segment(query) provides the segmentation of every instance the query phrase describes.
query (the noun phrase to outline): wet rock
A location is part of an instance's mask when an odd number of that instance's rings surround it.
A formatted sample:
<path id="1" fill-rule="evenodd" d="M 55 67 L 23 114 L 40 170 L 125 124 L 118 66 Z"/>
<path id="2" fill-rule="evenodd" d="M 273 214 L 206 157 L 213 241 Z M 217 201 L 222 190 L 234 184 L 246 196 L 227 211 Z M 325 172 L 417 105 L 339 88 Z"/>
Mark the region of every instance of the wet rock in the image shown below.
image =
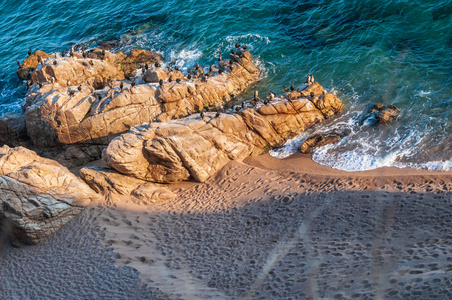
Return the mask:
<path id="1" fill-rule="evenodd" d="M 289 138 L 293 137 L 309 127 L 324 120 L 325 116 L 314 104 L 310 99 L 302 97 L 291 101 L 278 98 L 273 102 L 266 105 L 259 102 L 256 106 L 248 105 L 236 115 L 211 113 L 197 114 L 181 119 L 157 123 L 144 124 L 133 128 L 128 132 L 114 139 L 103 153 L 103 162 L 123 174 L 144 180 L 163 183 L 174 182 L 191 178 L 201 182 L 206 180 L 231 160 L 242 160 L 249 156 L 263 153 L 274 147 L 280 146 Z M 331 94 L 331 102 L 334 107 L 341 107 L 342 103 L 338 98 Z M 330 112 L 329 107 L 325 106 L 325 111 Z"/>
<path id="2" fill-rule="evenodd" d="M 141 68 L 145 66 L 145 64 L 152 65 L 156 62 L 162 62 L 163 58 L 162 55 L 156 52 L 150 52 L 152 51 L 134 49 L 125 57 L 123 59 L 120 63 L 121 67 L 121 70 L 126 78 L 130 78 L 135 70 Z"/>
<path id="3" fill-rule="evenodd" d="M 28 244 L 36 244 L 48 237 L 69 221 L 93 200 L 98 199 L 96 193 L 65 168 L 53 160 L 42 158 L 32 151 L 22 147 L 12 148 L 4 146 L 0 148 L 0 219 L 7 224 L 13 236 L 22 242 Z"/>
<path id="4" fill-rule="evenodd" d="M 393 105 L 388 105 L 387 107 L 383 107 L 377 110 L 379 110 L 378 116 L 377 114 L 376 118 L 378 122 L 378 123 L 382 124 L 391 122 L 396 118 L 397 118 L 400 113 L 400 109 Z"/>
<path id="5" fill-rule="evenodd" d="M 300 150 L 302 154 L 312 153 L 313 150 L 320 147 L 337 142 L 345 136 L 345 134 L 329 133 L 331 134 L 317 134 L 310 137 L 301 145 Z"/>
<path id="6" fill-rule="evenodd" d="M 111 192 L 115 194 L 125 195 L 129 195 L 133 196 L 133 201 L 139 204 L 147 204 L 171 199 L 175 196 L 169 189 L 162 185 L 148 182 L 121 174 L 112 169 L 97 167 L 85 167 L 80 170 L 80 176 L 90 187 L 98 193 L 102 193 Z"/>

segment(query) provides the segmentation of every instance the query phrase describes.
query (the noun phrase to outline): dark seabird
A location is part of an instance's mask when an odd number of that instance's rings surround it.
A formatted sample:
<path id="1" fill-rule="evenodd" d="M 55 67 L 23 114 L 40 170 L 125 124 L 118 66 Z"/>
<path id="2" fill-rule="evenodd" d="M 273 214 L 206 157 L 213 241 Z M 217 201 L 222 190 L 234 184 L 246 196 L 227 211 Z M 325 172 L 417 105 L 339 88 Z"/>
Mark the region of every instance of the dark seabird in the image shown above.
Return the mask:
<path id="1" fill-rule="evenodd" d="M 89 62 L 90 65 L 94 65 L 93 61 L 91 59 Z"/>
<path id="2" fill-rule="evenodd" d="M 146 72 L 146 68 L 144 66 L 141 70 L 143 74 Z"/>
<path id="3" fill-rule="evenodd" d="M 31 47 L 28 51 L 28 56 L 31 56 Z"/>
<path id="4" fill-rule="evenodd" d="M 38 55 L 37 58 L 38 64 L 41 63 L 42 65 L 42 60 L 41 56 Z"/>
<path id="5" fill-rule="evenodd" d="M 197 70 L 199 70 L 200 67 L 198 63 L 196 63 L 195 68 Z"/>
<path id="6" fill-rule="evenodd" d="M 159 85 L 162 86 L 163 84 L 163 79 L 160 79 L 159 81 Z"/>
<path id="7" fill-rule="evenodd" d="M 204 115 L 204 111 L 201 111 L 200 115 L 202 119 L 203 117 L 204 119 L 205 113 Z"/>
<path id="8" fill-rule="evenodd" d="M 107 84 L 107 81 L 105 77 L 103 77 L 103 83 L 102 88 L 105 88 Z"/>
<path id="9" fill-rule="evenodd" d="M 123 89 L 124 85 L 122 81 L 121 80 L 120 86 L 120 90 L 123 91 Z"/>
<path id="10" fill-rule="evenodd" d="M 223 70 L 221 69 L 217 72 L 220 74 L 224 73 L 223 72 Z"/>
<path id="11" fill-rule="evenodd" d="M 86 58 L 87 56 L 85 50 L 82 50 L 82 54 L 83 58 Z"/>
<path id="12" fill-rule="evenodd" d="M 235 111 L 238 112 L 242 109 L 241 108 L 240 106 L 236 106 Z"/>
<path id="13" fill-rule="evenodd" d="M 213 65 L 214 67 L 213 63 L 209 68 L 209 71 L 213 73 L 214 70 Z"/>
<path id="14" fill-rule="evenodd" d="M 136 79 L 133 79 L 132 83 L 131 81 L 131 85 L 133 88 L 136 84 Z"/>
<path id="15" fill-rule="evenodd" d="M 311 79 L 310 74 L 308 74 L 306 81 L 307 84 L 311 83 L 310 82 L 310 77 Z"/>
<path id="16" fill-rule="evenodd" d="M 222 55 L 220 53 L 218 61 L 219 60 L 221 63 L 222 59 Z"/>
<path id="17" fill-rule="evenodd" d="M 17 60 L 16 60 L 18 67 L 21 68 L 22 67 L 20 62 Z"/>
<path id="18" fill-rule="evenodd" d="M 57 53 L 55 53 L 54 56 L 55 59 L 59 58 L 57 57 Z"/>
<path id="19" fill-rule="evenodd" d="M 168 82 L 172 82 L 172 77 L 171 75 L 168 79 Z"/>
<path id="20" fill-rule="evenodd" d="M 246 45 L 242 45 L 242 49 L 245 50 L 247 49 L 247 46 Z"/>
<path id="21" fill-rule="evenodd" d="M 148 64 L 146 62 L 145 66 L 145 70 L 148 70 L 149 68 Z"/>
<path id="22" fill-rule="evenodd" d="M 236 48 L 240 48 L 240 44 L 236 43 L 235 46 Z"/>
<path id="23" fill-rule="evenodd" d="M 188 80 L 192 79 L 192 75 L 190 74 L 188 74 L 187 77 Z"/>
<path id="24" fill-rule="evenodd" d="M 217 119 L 220 115 L 220 112 L 217 112 L 215 116 Z"/>
<path id="25" fill-rule="evenodd" d="M 268 102 L 272 100 L 271 94 L 267 95 L 269 94 L 265 94 L 266 96 L 266 101 L 268 101 Z"/>
<path id="26" fill-rule="evenodd" d="M 68 92 L 69 96 L 73 96 L 75 92 L 73 90 L 69 90 Z"/>
<path id="27" fill-rule="evenodd" d="M 78 91 L 81 91 L 82 90 L 82 86 L 80 84 L 78 87 Z"/>
<path id="28" fill-rule="evenodd" d="M 290 87 L 290 90 L 293 91 L 295 90 L 294 85 L 294 83 L 292 83 Z"/>
<path id="29" fill-rule="evenodd" d="M 83 44 L 82 49 L 82 51 L 85 52 L 86 48 Z"/>
<path id="30" fill-rule="evenodd" d="M 72 56 L 73 58 L 73 46 L 71 46 L 70 53 L 69 52 L 71 58 Z"/>
<path id="31" fill-rule="evenodd" d="M 245 106 L 245 102 L 242 102 L 241 105 L 242 108 L 246 107 Z"/>
<path id="32" fill-rule="evenodd" d="M 66 53 L 64 49 L 61 53 L 61 56 L 64 57 L 65 57 L 65 55 Z"/>
<path id="33" fill-rule="evenodd" d="M 176 81 L 178 83 L 180 83 L 181 79 L 179 78 L 177 78 Z"/>
<path id="34" fill-rule="evenodd" d="M 38 83 L 39 88 L 42 88 L 43 84 L 42 86 L 42 83 Z"/>
<path id="35" fill-rule="evenodd" d="M 324 89 L 322 92 L 322 95 L 326 95 L 326 91 Z"/>
<path id="36" fill-rule="evenodd" d="M 201 79 L 202 82 L 207 82 L 207 77 L 203 75 Z"/>
<path id="37" fill-rule="evenodd" d="M 54 60 L 53 63 L 53 65 L 57 65 L 58 64 L 57 60 Z"/>
<path id="38" fill-rule="evenodd" d="M 179 71 L 179 69 L 177 65 L 176 67 L 175 65 L 174 70 Z"/>
<path id="39" fill-rule="evenodd" d="M 254 101 L 256 101 L 256 102 L 260 100 L 259 96 L 258 95 L 258 90 L 255 90 L 254 95 Z"/>
<path id="40" fill-rule="evenodd" d="M 310 97 L 313 98 L 314 98 L 315 95 L 314 92 L 310 92 Z"/>
<path id="41" fill-rule="evenodd" d="M 98 100 L 101 100 L 102 99 L 102 95 L 100 94 L 96 95 L 98 96 Z"/>
<path id="42" fill-rule="evenodd" d="M 231 54 L 235 54 L 235 51 L 233 50 L 231 50 Z"/>
<path id="43" fill-rule="evenodd" d="M 155 62 L 154 66 L 157 68 L 159 68 L 161 66 L 159 62 Z"/>
<path id="44" fill-rule="evenodd" d="M 285 87 L 285 85 L 283 85 L 284 90 L 287 92 L 289 92 L 289 88 Z"/>
<path id="45" fill-rule="evenodd" d="M 101 51 L 102 55 L 102 58 L 100 59 L 104 60 L 105 58 L 106 53 L 105 49 L 102 49 L 102 53 Z"/>

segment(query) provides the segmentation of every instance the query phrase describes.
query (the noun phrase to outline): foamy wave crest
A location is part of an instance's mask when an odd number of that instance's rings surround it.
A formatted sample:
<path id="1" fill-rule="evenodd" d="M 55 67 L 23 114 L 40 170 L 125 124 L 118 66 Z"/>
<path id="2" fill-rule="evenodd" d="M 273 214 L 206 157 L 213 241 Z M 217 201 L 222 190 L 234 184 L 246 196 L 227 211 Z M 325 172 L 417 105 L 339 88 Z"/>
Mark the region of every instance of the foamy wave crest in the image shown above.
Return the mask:
<path id="1" fill-rule="evenodd" d="M 193 66 L 199 59 L 201 57 L 203 53 L 198 49 L 194 49 L 192 50 L 180 50 L 182 51 L 175 50 L 171 50 L 170 55 L 170 60 L 172 64 L 176 65 L 180 68 L 184 70 L 188 68 Z"/>

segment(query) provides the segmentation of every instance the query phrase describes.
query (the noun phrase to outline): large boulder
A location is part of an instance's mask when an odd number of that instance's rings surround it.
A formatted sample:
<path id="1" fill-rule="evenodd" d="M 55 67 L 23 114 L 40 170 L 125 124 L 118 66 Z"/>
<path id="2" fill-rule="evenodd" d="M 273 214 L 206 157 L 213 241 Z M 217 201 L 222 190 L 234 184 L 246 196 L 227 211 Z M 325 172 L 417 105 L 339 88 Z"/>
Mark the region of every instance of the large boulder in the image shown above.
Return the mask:
<path id="1" fill-rule="evenodd" d="M 53 64 L 54 59 L 48 59 L 32 74 L 33 82 L 39 82 L 41 86 L 35 85 L 31 87 L 23 107 L 26 117 L 27 132 L 34 144 L 39 148 L 58 147 L 77 144 L 88 145 L 106 145 L 116 136 L 139 124 L 157 121 L 165 121 L 186 116 L 207 108 L 219 108 L 259 79 L 260 70 L 253 64 L 250 53 L 227 60 L 229 67 L 222 73 L 217 72 L 206 79 L 188 79 L 179 71 L 150 68 L 148 72 L 142 73 L 140 68 L 132 82 L 124 79 L 125 66 L 139 66 L 147 56 L 142 52 L 137 52 L 129 57 L 121 53 L 113 54 L 107 51 L 104 59 L 69 57 L 57 58 L 57 65 Z M 162 74 L 149 75 L 153 72 L 159 73 L 166 72 L 166 78 L 183 79 L 179 82 L 165 81 L 161 86 L 155 82 L 157 78 L 165 78 Z M 100 80 L 104 83 L 101 90 L 92 86 Z M 66 86 L 69 80 L 70 86 Z"/>
<path id="2" fill-rule="evenodd" d="M 38 61 L 38 56 L 42 59 L 46 59 L 52 57 L 51 55 L 46 53 L 42 51 L 36 51 L 28 57 L 26 58 L 21 66 L 16 72 L 17 76 L 23 80 L 27 80 L 31 79 L 31 75 L 35 70 L 38 66 L 39 62 Z"/>
<path id="3" fill-rule="evenodd" d="M 310 153 L 315 149 L 329 144 L 335 143 L 342 139 L 345 135 L 346 134 L 340 133 L 330 133 L 328 134 L 317 134 L 310 137 L 301 145 L 300 149 L 301 153 L 305 154 Z"/>
<path id="4" fill-rule="evenodd" d="M 122 195 L 130 195 L 135 203 L 142 204 L 147 204 L 171 199 L 175 197 L 174 193 L 172 192 L 166 187 L 162 185 L 141 180 L 123 175 L 112 169 L 99 167 L 85 167 L 80 170 L 80 177 L 94 190 L 98 193 L 110 193 Z"/>
<path id="5" fill-rule="evenodd" d="M 24 114 L 11 113 L 7 113 L 0 117 L 0 146 L 6 145 L 14 147 L 17 146 L 31 146 L 31 142 L 27 134 L 25 118 Z"/>
<path id="6" fill-rule="evenodd" d="M 3 145 L 0 149 L 0 217 L 1 223 L 11 230 L 14 237 L 27 244 L 36 244 L 48 237 L 69 221 L 94 199 L 98 198 L 97 194 L 64 167 L 52 160 L 40 157 L 34 152 L 23 147 L 11 148 Z"/>
<path id="7" fill-rule="evenodd" d="M 201 182 L 205 181 L 231 160 L 242 160 L 249 156 L 263 153 L 274 147 L 280 146 L 289 138 L 293 137 L 309 127 L 325 119 L 331 110 L 326 107 L 327 115 L 323 114 L 309 98 L 302 97 L 295 100 L 277 99 L 269 104 L 258 103 L 256 107 L 251 103 L 247 103 L 244 109 L 236 114 L 221 114 L 209 113 L 192 115 L 187 118 L 158 123 L 143 124 L 114 139 L 105 150 L 103 154 L 103 162 L 123 174 L 144 180 L 163 183 L 174 182 L 191 178 Z M 320 94 L 329 98 L 334 111 L 339 111 L 343 104 L 337 97 L 332 94 L 323 95 L 323 87 Z"/>

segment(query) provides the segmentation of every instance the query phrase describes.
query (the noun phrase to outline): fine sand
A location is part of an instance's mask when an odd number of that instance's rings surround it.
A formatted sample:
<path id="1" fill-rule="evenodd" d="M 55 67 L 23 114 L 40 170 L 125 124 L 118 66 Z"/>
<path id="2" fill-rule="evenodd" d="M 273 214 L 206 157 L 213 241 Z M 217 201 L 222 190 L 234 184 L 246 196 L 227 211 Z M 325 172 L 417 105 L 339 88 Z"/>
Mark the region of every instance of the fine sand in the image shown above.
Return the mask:
<path id="1" fill-rule="evenodd" d="M 362 172 L 344 172 L 318 165 L 305 155 L 295 155 L 282 160 L 264 155 L 226 165 L 218 174 L 204 183 L 187 182 L 169 185 L 178 195 L 174 200 L 143 206 L 136 205 L 126 197 L 107 195 L 102 203 L 93 204 L 53 236 L 39 245 L 17 248 L 7 245 L 1 249 L 0 282 L 0 299 L 433 299 L 452 299 L 452 172 L 434 172 L 422 170 L 386 168 Z"/>

